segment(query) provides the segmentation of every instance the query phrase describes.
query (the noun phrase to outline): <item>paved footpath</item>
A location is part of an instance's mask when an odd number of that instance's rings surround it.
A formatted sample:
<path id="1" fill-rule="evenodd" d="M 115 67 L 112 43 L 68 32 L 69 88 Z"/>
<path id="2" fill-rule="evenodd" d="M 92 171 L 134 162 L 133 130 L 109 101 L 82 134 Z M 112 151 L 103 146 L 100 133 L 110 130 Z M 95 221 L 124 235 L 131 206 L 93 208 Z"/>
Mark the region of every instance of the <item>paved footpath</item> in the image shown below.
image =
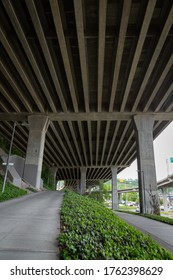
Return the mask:
<path id="1" fill-rule="evenodd" d="M 157 221 L 151 219 L 136 215 L 124 213 L 122 212 L 116 212 L 116 216 L 117 215 L 124 220 L 135 227 L 139 230 L 146 234 L 152 235 L 151 236 L 152 238 L 163 247 L 167 249 L 173 254 L 173 226 L 168 224 Z"/>
<path id="2" fill-rule="evenodd" d="M 0 203 L 0 260 L 54 260 L 59 258 L 58 253 L 58 247 L 57 238 L 60 231 L 60 209 L 63 198 L 63 192 L 53 191 L 46 191 L 27 195 L 26 196 L 5 202 Z"/>

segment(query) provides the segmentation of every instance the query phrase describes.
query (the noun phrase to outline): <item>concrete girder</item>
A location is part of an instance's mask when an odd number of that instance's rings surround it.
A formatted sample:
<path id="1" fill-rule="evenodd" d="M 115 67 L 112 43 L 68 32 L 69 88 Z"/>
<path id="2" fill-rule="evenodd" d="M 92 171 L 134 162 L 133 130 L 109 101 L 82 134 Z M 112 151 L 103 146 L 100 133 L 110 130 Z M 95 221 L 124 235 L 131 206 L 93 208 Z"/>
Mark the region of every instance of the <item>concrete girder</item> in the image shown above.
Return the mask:
<path id="1" fill-rule="evenodd" d="M 90 162 L 91 166 L 93 162 L 92 150 L 93 152 L 92 145 L 92 136 L 91 125 L 91 121 L 87 121 L 88 133 L 89 143 L 90 157 Z"/>
<path id="2" fill-rule="evenodd" d="M 84 14 L 82 0 L 74 0 L 74 9 L 76 21 L 77 36 L 79 48 L 79 53 L 81 68 L 82 76 L 83 88 L 85 104 L 85 111 L 88 112 L 90 111 L 89 106 L 89 93 L 88 74 L 88 69 L 86 49 L 85 39 L 84 32 L 85 27 L 84 24 Z"/>
<path id="3" fill-rule="evenodd" d="M 98 100 L 97 107 L 97 111 L 100 112 L 102 111 L 102 103 L 103 85 L 103 78 L 104 68 L 104 64 L 105 42 L 106 24 L 107 3 L 107 0 L 100 0 L 99 3 L 99 25 L 98 44 L 98 73 L 97 90 Z"/>
<path id="4" fill-rule="evenodd" d="M 27 39 L 20 23 L 14 9 L 13 8 L 11 3 L 9 0 L 3 2 L 6 10 L 10 16 L 10 18 L 17 34 L 19 38 L 22 43 L 23 49 L 25 52 L 33 68 L 38 79 L 49 104 L 53 112 L 56 112 L 56 108 L 53 101 L 45 82 L 38 65 L 34 57 L 31 49 Z"/>
<path id="5" fill-rule="evenodd" d="M 121 105 L 120 112 L 124 112 L 128 97 L 130 90 L 134 77 L 136 71 L 137 65 L 139 61 L 145 39 L 150 23 L 156 2 L 156 0 L 152 1 L 148 1 L 148 4 L 146 9 L 144 18 L 143 22 L 138 39 L 138 42 L 136 47 L 135 52 L 131 66 L 130 72 L 128 76 L 128 82 L 127 80 L 125 91 L 123 96 L 123 100 Z"/>
<path id="6" fill-rule="evenodd" d="M 83 133 L 82 125 L 81 121 L 76 122 L 78 123 L 78 127 L 81 140 L 83 153 L 84 154 L 85 164 L 86 165 L 88 165 L 87 158 L 86 150 L 84 138 Z"/>
<path id="7" fill-rule="evenodd" d="M 101 164 L 102 166 L 104 158 L 105 154 L 105 150 L 108 136 L 108 134 L 110 126 L 110 121 L 107 121 L 106 127 L 106 131 L 104 137 L 104 142 L 102 151 Z"/>
<path id="8" fill-rule="evenodd" d="M 74 72 L 73 66 L 71 62 L 70 56 L 69 54 L 70 50 L 67 46 L 66 39 L 64 34 L 62 22 L 61 15 L 59 7 L 58 1 L 54 0 L 50 0 L 50 4 L 54 22 L 56 30 L 56 32 L 60 47 L 63 60 L 65 68 L 67 78 L 71 95 L 73 106 L 75 112 L 78 112 L 78 104 L 76 96 L 76 90 L 77 90 L 76 86 L 76 82 L 73 74 Z"/>
<path id="9" fill-rule="evenodd" d="M 73 139 L 75 145 L 76 151 L 77 151 L 81 166 L 82 165 L 83 165 L 81 154 L 76 140 L 76 135 L 75 135 L 73 127 L 72 122 L 68 121 L 68 125 Z"/>
<path id="10" fill-rule="evenodd" d="M 69 136 L 66 131 L 64 127 L 62 122 L 60 121 L 59 120 L 59 125 L 64 138 L 65 138 L 67 144 L 69 149 L 70 149 L 71 154 L 75 155 L 74 156 L 73 158 L 75 162 L 76 165 L 77 163 L 76 153 L 73 153 L 73 149 L 71 145 L 69 140 Z"/>
<path id="11" fill-rule="evenodd" d="M 116 138 L 120 124 L 120 121 L 117 121 L 113 136 L 111 144 L 109 148 L 109 150 L 106 161 L 106 164 L 108 164 L 110 157 L 111 152 Z"/>
<path id="12" fill-rule="evenodd" d="M 98 121 L 97 124 L 97 128 L 96 143 L 96 166 L 98 164 L 98 160 L 99 146 L 100 131 L 101 122 L 100 124 L 100 121 Z"/>
<path id="13" fill-rule="evenodd" d="M 130 121 L 127 121 L 127 122 L 122 135 L 120 140 L 117 146 L 113 157 L 110 164 L 112 165 L 116 156 L 117 156 L 117 152 L 119 148 L 120 147 L 124 137 L 125 137 L 127 130 L 128 129 L 130 125 Z"/>
<path id="14" fill-rule="evenodd" d="M 172 8 L 170 10 L 169 14 L 163 27 L 162 32 L 159 38 L 157 45 L 153 54 L 150 62 L 148 66 L 148 68 L 146 72 L 139 90 L 138 89 L 138 94 L 132 109 L 132 112 L 135 112 L 142 96 L 148 81 L 152 72 L 154 68 L 161 51 L 164 44 L 167 38 L 167 36 L 172 25 L 173 21 L 173 5 Z"/>
<path id="15" fill-rule="evenodd" d="M 56 72 L 54 65 L 49 49 L 48 45 L 45 38 L 43 29 L 38 15 L 36 7 L 34 1 L 26 1 L 26 4 L 31 17 L 40 43 L 40 45 L 43 51 L 47 65 L 51 74 L 54 85 L 56 89 L 60 102 L 64 112 L 67 112 L 67 107 L 58 78 Z"/>
<path id="16" fill-rule="evenodd" d="M 3 74 L 18 96 L 22 102 L 27 111 L 31 113 L 32 111 L 32 107 L 27 100 L 26 98 L 25 100 L 24 94 L 21 89 L 17 84 L 9 72 L 6 68 L 6 67 L 1 60 L 1 69 Z"/>
<path id="17" fill-rule="evenodd" d="M 14 109 L 16 112 L 20 112 L 20 108 L 19 107 L 15 101 L 11 96 L 7 89 L 3 87 L 5 86 L 1 85 L 0 86 L 1 92 L 6 99 L 7 99 L 10 104 Z"/>
<path id="18" fill-rule="evenodd" d="M 124 121 L 133 120 L 134 115 L 139 115 L 143 116 L 152 115 L 155 121 L 172 121 L 173 119 L 173 112 L 170 111 L 172 107 L 172 102 L 170 105 L 170 109 L 167 109 L 166 112 L 146 112 L 148 113 L 138 112 L 138 111 L 134 113 L 130 112 L 118 113 L 120 112 L 105 112 L 97 113 L 99 112 L 81 113 L 62 113 L 56 112 L 58 113 L 45 113 L 44 115 L 48 117 L 50 121 L 80 121 L 112 121 Z M 11 112 L 10 114 L 8 113 L 0 113 L 0 121 L 22 121 L 27 120 L 27 117 L 33 114 L 33 113 L 23 112 L 19 113 L 15 113 Z M 36 115 L 43 115 L 43 113 L 34 113 Z"/>
<path id="19" fill-rule="evenodd" d="M 165 67 L 165 68 L 162 73 L 155 87 L 154 88 L 153 92 L 151 93 L 150 97 L 147 102 L 143 110 L 143 112 L 147 112 L 148 111 L 151 104 L 157 94 L 158 91 L 166 77 L 171 68 L 173 64 L 173 55 L 172 55 L 169 60 Z M 161 104 L 162 102 L 162 105 L 165 99 L 166 101 L 166 99 L 169 95 L 173 87 L 173 83 L 170 87 L 170 89 L 162 100 Z M 156 110 L 157 112 L 157 107 Z"/>
<path id="20" fill-rule="evenodd" d="M 27 88 L 31 95 L 38 107 L 40 111 L 41 112 L 43 113 L 44 112 L 44 108 L 41 102 L 41 101 L 36 94 L 36 90 L 33 86 L 31 81 L 29 77 L 28 78 L 28 73 L 26 73 L 24 68 L 19 58 L 14 51 L 5 34 L 1 28 L 0 35 L 1 33 L 1 40 L 4 47 L 7 51 L 10 57 L 10 58 L 14 65 L 20 76 Z"/>
<path id="21" fill-rule="evenodd" d="M 130 0 L 128 1 L 124 1 L 123 9 L 122 14 L 120 26 L 119 36 L 115 62 L 114 70 L 113 75 L 113 79 L 111 91 L 111 96 L 109 106 L 109 112 L 112 112 L 113 110 L 114 102 L 117 89 L 117 87 L 118 79 L 121 65 L 122 55 L 123 57 L 123 52 L 125 41 L 128 24 L 130 12 L 131 10 L 131 5 L 132 1 Z"/>

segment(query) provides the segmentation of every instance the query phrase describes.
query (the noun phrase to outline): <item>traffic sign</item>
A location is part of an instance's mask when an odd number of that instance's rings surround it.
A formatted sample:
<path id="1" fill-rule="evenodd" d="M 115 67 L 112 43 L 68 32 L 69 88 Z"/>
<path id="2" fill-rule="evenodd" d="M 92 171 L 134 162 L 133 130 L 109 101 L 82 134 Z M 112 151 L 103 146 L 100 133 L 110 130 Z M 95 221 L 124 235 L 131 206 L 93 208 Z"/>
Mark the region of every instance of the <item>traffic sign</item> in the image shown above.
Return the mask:
<path id="1" fill-rule="evenodd" d="M 173 163 L 173 157 L 171 157 L 170 160 L 171 163 Z"/>

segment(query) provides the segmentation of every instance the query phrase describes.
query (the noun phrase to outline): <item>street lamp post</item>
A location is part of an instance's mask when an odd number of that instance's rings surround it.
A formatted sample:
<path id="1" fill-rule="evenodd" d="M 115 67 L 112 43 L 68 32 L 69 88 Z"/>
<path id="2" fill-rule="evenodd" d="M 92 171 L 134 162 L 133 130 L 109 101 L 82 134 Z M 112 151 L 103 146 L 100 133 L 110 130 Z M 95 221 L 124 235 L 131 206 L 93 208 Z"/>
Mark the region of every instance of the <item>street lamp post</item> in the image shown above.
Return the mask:
<path id="1" fill-rule="evenodd" d="M 12 147 L 13 143 L 14 135 L 16 126 L 16 122 L 15 124 L 14 122 L 12 135 L 11 139 L 9 151 L 7 159 L 6 169 L 2 188 L 2 194 L 5 190 L 5 188 L 7 177 L 9 165 L 9 163 L 11 152 Z"/>

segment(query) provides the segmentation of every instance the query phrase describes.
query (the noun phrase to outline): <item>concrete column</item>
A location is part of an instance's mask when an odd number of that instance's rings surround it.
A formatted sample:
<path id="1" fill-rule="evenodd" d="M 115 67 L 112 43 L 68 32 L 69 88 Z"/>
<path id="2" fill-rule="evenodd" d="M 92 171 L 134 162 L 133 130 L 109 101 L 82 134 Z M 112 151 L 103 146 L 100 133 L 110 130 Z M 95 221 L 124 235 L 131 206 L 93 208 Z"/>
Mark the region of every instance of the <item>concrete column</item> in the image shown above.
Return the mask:
<path id="1" fill-rule="evenodd" d="M 137 115 L 133 117 L 136 130 L 137 146 L 138 177 L 139 179 L 139 188 L 140 208 L 140 212 L 144 213 L 153 214 L 160 214 L 159 200 L 158 193 L 156 177 L 155 164 L 154 156 L 153 141 L 153 131 L 154 119 L 152 115 Z"/>
<path id="2" fill-rule="evenodd" d="M 117 167 L 111 167 L 112 177 L 112 210 L 118 210 L 118 198 L 117 183 Z"/>
<path id="3" fill-rule="evenodd" d="M 78 193 L 80 193 L 80 181 L 78 180 L 76 180 L 76 188 Z"/>
<path id="4" fill-rule="evenodd" d="M 166 211 L 168 211 L 168 206 L 167 195 L 166 188 L 162 188 L 163 201 L 164 211 L 168 212 Z"/>
<path id="5" fill-rule="evenodd" d="M 92 190 L 92 186 L 89 186 L 89 195 L 90 195 Z"/>
<path id="6" fill-rule="evenodd" d="M 43 116 L 32 115 L 28 117 L 29 129 L 29 137 L 27 147 L 26 159 L 25 161 L 24 176 L 23 176 L 26 181 L 38 189 L 40 189 L 41 183 L 41 176 L 43 157 L 45 138 L 46 133 L 49 123 L 48 117 L 43 115 Z"/>
<path id="7" fill-rule="evenodd" d="M 120 193 L 118 193 L 118 203 L 121 203 L 121 198 L 122 194 Z"/>
<path id="8" fill-rule="evenodd" d="M 80 169 L 81 173 L 80 188 L 80 194 L 84 194 L 86 190 L 86 176 L 87 168 L 85 167 L 81 167 Z"/>
<path id="9" fill-rule="evenodd" d="M 56 178 L 57 170 L 58 168 L 56 166 L 52 166 L 51 168 L 50 166 L 50 175 L 52 179 L 53 183 L 53 185 L 56 189 L 57 182 Z"/>

